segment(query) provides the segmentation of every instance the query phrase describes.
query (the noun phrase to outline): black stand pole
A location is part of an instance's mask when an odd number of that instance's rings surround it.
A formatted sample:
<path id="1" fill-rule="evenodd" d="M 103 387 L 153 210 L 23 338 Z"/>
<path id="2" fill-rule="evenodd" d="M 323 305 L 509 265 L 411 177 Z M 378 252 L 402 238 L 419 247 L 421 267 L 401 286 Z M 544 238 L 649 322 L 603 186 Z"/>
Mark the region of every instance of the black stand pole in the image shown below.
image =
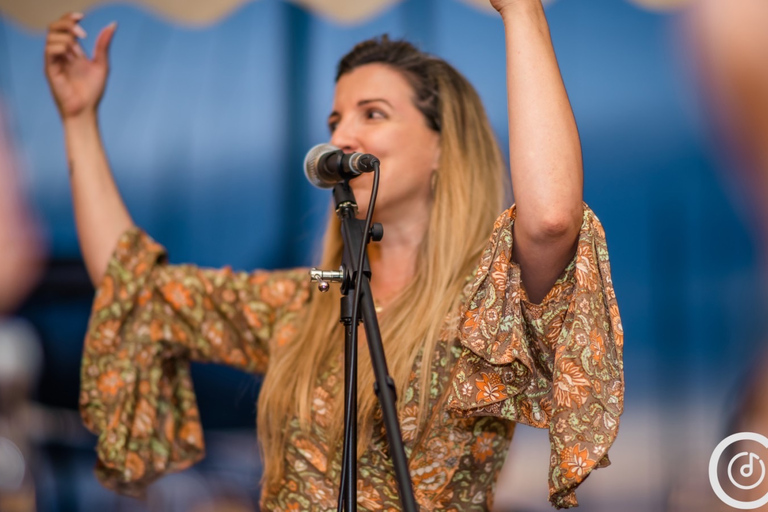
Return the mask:
<path id="1" fill-rule="evenodd" d="M 339 495 L 340 505 L 348 512 L 357 512 L 357 345 L 353 332 L 358 326 L 352 317 L 355 279 L 361 279 L 360 288 L 359 307 L 364 325 L 375 378 L 374 389 L 381 405 L 391 456 L 400 493 L 402 509 L 407 512 L 417 512 L 397 414 L 395 384 L 388 371 L 373 299 L 370 288 L 370 269 L 367 256 L 364 260 L 363 269 L 358 269 L 358 253 L 362 244 L 366 244 L 372 239 L 378 242 L 383 234 L 380 226 L 374 226 L 369 233 L 364 233 L 365 222 L 356 218 L 357 207 L 355 199 L 347 181 L 335 185 L 333 192 L 337 215 L 341 221 L 344 246 L 342 261 L 342 271 L 336 280 L 341 281 L 341 320 L 345 326 L 345 432 L 343 450 L 341 487 Z M 329 286 L 318 277 L 322 272 L 312 271 L 316 273 L 312 278 L 319 281 L 320 290 Z"/>

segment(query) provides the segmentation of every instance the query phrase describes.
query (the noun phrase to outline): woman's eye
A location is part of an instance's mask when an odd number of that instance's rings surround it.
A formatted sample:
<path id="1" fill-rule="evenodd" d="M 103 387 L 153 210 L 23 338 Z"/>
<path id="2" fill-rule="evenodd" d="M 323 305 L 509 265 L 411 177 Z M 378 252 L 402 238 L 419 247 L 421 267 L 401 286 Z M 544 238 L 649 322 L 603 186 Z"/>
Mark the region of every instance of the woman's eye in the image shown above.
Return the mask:
<path id="1" fill-rule="evenodd" d="M 331 134 L 332 133 L 333 133 L 337 127 L 338 123 L 336 122 L 329 122 L 328 124 L 328 128 Z"/>
<path id="2" fill-rule="evenodd" d="M 381 111 L 377 109 L 371 109 L 366 112 L 366 118 L 369 119 L 383 119 L 387 116 Z"/>

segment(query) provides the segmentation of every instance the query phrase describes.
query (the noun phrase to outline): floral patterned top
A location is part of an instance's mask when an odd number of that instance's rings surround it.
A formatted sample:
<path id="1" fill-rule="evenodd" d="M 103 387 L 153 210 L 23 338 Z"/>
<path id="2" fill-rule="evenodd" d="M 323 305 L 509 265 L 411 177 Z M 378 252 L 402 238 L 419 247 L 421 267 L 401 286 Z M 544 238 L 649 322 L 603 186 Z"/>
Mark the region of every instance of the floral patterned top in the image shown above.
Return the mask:
<path id="1" fill-rule="evenodd" d="M 514 207 L 500 215 L 474 275 L 468 276 L 459 310 L 447 316 L 438 345 L 428 364 L 432 375 L 428 404 L 418 404 L 421 362 L 417 360 L 400 407 L 400 420 L 416 498 L 422 510 L 485 511 L 492 507 L 493 492 L 516 422 L 550 429 L 551 451 L 549 479 L 550 501 L 558 508 L 577 506 L 574 490 L 595 468 L 609 464 L 607 452 L 616 436 L 623 405 L 623 333 L 612 282 L 603 228 L 586 205 L 576 255 L 541 304 L 528 303 L 517 265 L 511 260 Z M 248 372 L 265 372 L 274 347 L 290 341 L 311 293 L 306 269 L 247 273 L 165 264 L 164 249 L 136 227 L 122 234 L 95 298 L 83 354 L 80 405 L 85 425 L 98 435 L 96 475 L 106 486 L 125 493 L 138 493 L 161 474 L 186 468 L 204 456 L 203 437 L 189 370 L 189 360 L 226 364 Z M 331 397 L 341 392 L 343 369 L 333 364 L 316 382 L 311 432 L 302 432 L 296 418 L 286 422 L 290 431 L 283 484 L 278 490 L 263 490 L 261 506 L 265 510 L 335 510 L 339 472 L 339 461 L 329 461 L 324 427 L 331 412 Z M 370 446 L 359 459 L 358 505 L 361 510 L 400 510 L 398 493 L 383 427 L 376 429 Z M 417 433 L 416 420 L 420 405 L 433 411 L 426 428 Z"/>

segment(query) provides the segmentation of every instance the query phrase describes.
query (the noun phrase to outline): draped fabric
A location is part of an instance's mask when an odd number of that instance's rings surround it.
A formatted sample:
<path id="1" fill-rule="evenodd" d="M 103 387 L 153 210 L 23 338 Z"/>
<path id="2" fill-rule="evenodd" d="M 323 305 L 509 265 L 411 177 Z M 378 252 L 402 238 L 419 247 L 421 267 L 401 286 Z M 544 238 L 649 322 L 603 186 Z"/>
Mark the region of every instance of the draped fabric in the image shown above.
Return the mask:
<path id="1" fill-rule="evenodd" d="M 560 509 L 578 505 L 574 491 L 594 469 L 610 464 L 606 453 L 615 440 L 623 404 L 623 330 L 613 288 L 603 227 L 586 204 L 576 255 L 540 305 L 529 303 L 521 283 L 519 266 L 511 261 L 515 207 L 500 215 L 475 273 L 467 278 L 461 297 L 461 311 L 448 314 L 434 354 L 425 354 L 415 363 L 399 409 L 415 496 L 424 510 L 486 511 L 492 508 L 495 484 L 516 422 L 548 429 L 551 441 L 550 502 Z M 250 273 L 165 265 L 164 249 L 135 227 L 121 237 L 95 299 L 82 362 L 81 410 L 86 426 L 99 435 L 97 475 L 110 488 L 135 494 L 164 473 L 185 469 L 202 457 L 204 448 L 197 405 L 189 373 L 189 360 L 220 363 L 253 373 L 265 373 L 271 359 L 282 357 L 280 348 L 292 341 L 310 296 L 306 270 Z M 301 429 L 297 418 L 286 418 L 285 472 L 279 486 L 262 491 L 263 510 L 334 510 L 341 460 L 329 458 L 328 424 L 339 411 L 343 366 L 340 361 L 317 361 L 322 371 L 314 387 L 311 428 Z M 362 510 L 398 510 L 398 494 L 382 421 L 377 422 L 370 445 L 359 458 L 360 474 L 358 482 Z M 418 389 L 422 371 L 431 371 L 430 388 L 423 403 Z M 433 410 L 424 426 L 417 422 L 419 409 Z"/>

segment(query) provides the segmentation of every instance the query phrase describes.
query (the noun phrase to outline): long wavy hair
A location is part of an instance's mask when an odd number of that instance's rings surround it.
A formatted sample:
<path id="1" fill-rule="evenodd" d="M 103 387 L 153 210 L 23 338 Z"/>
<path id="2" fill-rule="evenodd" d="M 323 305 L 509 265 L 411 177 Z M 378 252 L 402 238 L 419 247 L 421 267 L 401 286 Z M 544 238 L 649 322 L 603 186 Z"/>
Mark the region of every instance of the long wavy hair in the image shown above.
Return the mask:
<path id="1" fill-rule="evenodd" d="M 412 88 L 414 104 L 423 115 L 428 127 L 440 135 L 440 157 L 428 230 L 420 245 L 414 278 L 388 306 L 380 321 L 383 342 L 390 372 L 402 397 L 418 358 L 423 354 L 424 364 L 420 366 L 420 404 L 426 404 L 430 387 L 430 365 L 444 320 L 456 307 L 467 277 L 475 267 L 495 220 L 510 197 L 506 167 L 480 98 L 470 83 L 446 61 L 421 52 L 408 42 L 391 40 L 385 36 L 359 43 L 340 61 L 336 79 L 363 65 L 374 63 L 384 64 L 403 74 Z M 321 294 L 313 289 L 302 323 L 295 337 L 272 355 L 259 398 L 257 426 L 264 459 L 264 484 L 273 488 L 279 485 L 284 473 L 288 424 L 297 418 L 301 429 L 309 432 L 313 394 L 320 374 L 339 358 L 343 348 L 343 331 L 338 320 L 339 291 L 334 286 L 331 293 Z M 367 349 L 360 351 L 358 378 L 359 402 L 358 454 L 362 454 L 371 441 L 378 402 L 373 390 L 374 377 Z M 339 268 L 343 249 L 339 220 L 332 214 L 325 235 L 321 263 L 322 268 Z M 329 469 L 340 448 L 343 432 L 343 401 L 340 396 L 333 399 L 333 418 L 327 432 Z M 419 430 L 423 430 L 428 407 L 420 407 Z"/>

